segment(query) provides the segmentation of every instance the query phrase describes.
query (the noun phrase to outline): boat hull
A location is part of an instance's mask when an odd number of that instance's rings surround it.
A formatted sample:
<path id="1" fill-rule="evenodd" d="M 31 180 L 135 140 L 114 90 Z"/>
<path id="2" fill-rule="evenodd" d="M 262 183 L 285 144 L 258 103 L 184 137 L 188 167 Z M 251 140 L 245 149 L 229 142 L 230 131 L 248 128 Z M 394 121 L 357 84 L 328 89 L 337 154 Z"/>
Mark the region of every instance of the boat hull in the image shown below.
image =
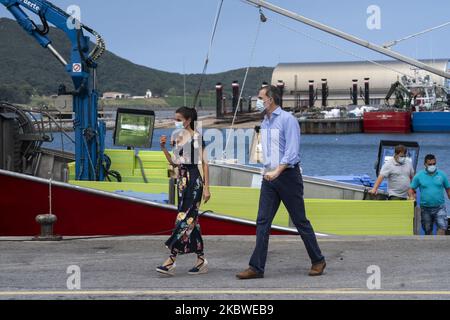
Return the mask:
<path id="1" fill-rule="evenodd" d="M 363 123 L 364 129 L 364 133 L 411 133 L 411 112 L 393 112 L 381 111 L 379 112 L 366 112 L 364 115 L 364 119 Z"/>
<path id="2" fill-rule="evenodd" d="M 55 234 L 66 236 L 87 236 L 108 235 L 117 236 L 140 235 L 170 235 L 177 215 L 176 207 L 158 204 L 142 200 L 134 199 L 114 194 L 74 186 L 56 182 L 52 188 L 52 211 L 58 218 L 54 228 Z M 23 175 L 0 170 L 0 236 L 37 236 L 41 229 L 34 219 L 38 215 L 49 213 L 49 188 L 47 180 Z M 208 214 L 201 217 L 202 231 L 204 235 L 256 235 L 256 223 Z M 283 235 L 296 234 L 292 229 L 282 228 L 274 228 L 272 234 L 277 235 Z"/>
<path id="3" fill-rule="evenodd" d="M 431 132 L 450 132 L 450 112 L 413 112 L 412 127 L 414 132 L 420 132 L 424 133 Z"/>

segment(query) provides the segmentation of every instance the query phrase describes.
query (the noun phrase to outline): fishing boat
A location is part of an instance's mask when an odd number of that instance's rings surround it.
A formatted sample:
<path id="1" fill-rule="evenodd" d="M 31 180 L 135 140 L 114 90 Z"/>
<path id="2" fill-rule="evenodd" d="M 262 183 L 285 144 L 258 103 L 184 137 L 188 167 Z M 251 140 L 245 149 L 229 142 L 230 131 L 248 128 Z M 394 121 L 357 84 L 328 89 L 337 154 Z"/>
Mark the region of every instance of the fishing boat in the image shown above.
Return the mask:
<path id="1" fill-rule="evenodd" d="M 364 114 L 364 132 L 369 133 L 399 133 L 422 132 L 450 132 L 450 108 L 448 108 L 448 87 L 445 80 L 442 84 L 435 83 L 429 74 L 420 76 L 417 69 L 415 69 L 414 77 L 403 76 L 400 80 L 393 84 L 385 99 L 386 106 L 375 112 L 368 112 Z M 448 60 L 440 60 L 441 69 L 448 70 Z M 389 101 L 394 94 L 395 96 L 395 101 L 393 105 L 389 105 Z"/>
<path id="2" fill-rule="evenodd" d="M 411 112 L 407 111 L 387 110 L 382 110 L 380 111 L 365 112 L 363 119 L 363 127 L 364 133 L 394 133 L 403 134 L 411 132 Z"/>
<path id="3" fill-rule="evenodd" d="M 162 154 L 148 151 L 125 150 L 133 144 L 120 144 L 123 148 L 119 150 L 105 150 L 104 140 L 106 131 L 105 123 L 98 120 L 96 81 L 96 61 L 105 50 L 104 40 L 93 30 L 83 25 L 77 33 L 67 28 L 67 15 L 49 3 L 47 10 L 40 15 L 44 27 L 48 25 L 46 19 L 66 32 L 73 45 L 72 62 L 68 63 L 51 44 L 44 31 L 28 28 L 44 47 L 50 51 L 72 76 L 76 92 L 71 93 L 61 90 L 60 94 L 73 95 L 76 154 L 55 153 L 42 148 L 42 143 L 51 140 L 51 135 L 46 134 L 42 124 L 44 117 L 37 121 L 33 115 L 15 106 L 2 104 L 0 110 L 1 151 L 0 156 L 0 236 L 34 236 L 41 232 L 41 238 L 46 240 L 55 234 L 63 236 L 114 236 L 170 234 L 177 212 L 173 178 Z M 393 202 L 381 201 L 363 201 L 366 187 L 321 179 L 305 177 L 305 203 L 309 218 L 320 235 L 414 235 L 414 203 L 410 201 Z M 202 227 L 204 235 L 255 235 L 261 177 L 260 169 L 241 165 L 225 163 L 211 163 L 211 190 L 213 197 L 209 203 L 202 207 Z M 154 113 L 142 115 L 138 112 L 116 120 L 116 132 L 122 132 L 125 140 L 133 137 L 143 141 L 151 141 L 147 127 L 154 123 Z M 286 235 L 298 233 L 290 224 L 286 208 L 281 207 L 274 224 L 273 233 Z M 311 21 L 261 1 L 246 0 L 252 3 L 311 25 Z M 33 23 L 27 16 L 19 15 L 18 5 L 7 7 L 25 28 Z M 90 45 L 85 37 L 79 37 L 83 30 L 95 35 L 98 42 L 91 53 L 85 54 Z M 383 50 L 386 55 L 393 56 L 428 70 L 435 70 L 420 62 L 397 55 L 391 50 Z M 341 32 L 316 23 L 314 27 L 342 36 Z M 261 11 L 261 21 L 267 20 Z M 345 39 L 355 39 L 346 34 Z M 57 123 L 47 116 L 49 122 Z"/>
<path id="4" fill-rule="evenodd" d="M 177 213 L 174 182 L 170 175 L 171 169 L 168 165 L 162 152 L 122 149 L 104 150 L 112 163 L 108 171 L 117 173 L 116 177 L 120 176 L 120 181 L 111 177 L 111 181 L 83 181 L 76 179 L 75 160 L 74 154 L 42 148 L 30 148 L 29 143 L 19 137 L 13 144 L 20 150 L 33 150 L 26 153 L 20 152 L 19 161 L 9 154 L 9 170 L 0 170 L 0 209 L 0 236 L 37 236 L 41 227 L 36 221 L 37 216 L 50 213 L 57 217 L 54 227 L 54 233 L 65 237 L 74 236 L 92 236 L 105 235 L 110 236 L 170 234 Z M 383 201 L 363 201 L 367 186 L 354 184 L 348 181 L 337 181 L 315 177 L 305 177 L 305 200 L 309 218 L 314 223 L 318 235 L 413 235 L 414 206 L 411 202 L 390 203 Z M 209 203 L 203 206 L 202 227 L 204 235 L 254 235 L 256 231 L 256 221 L 262 176 L 260 168 L 223 161 L 210 162 L 210 180 L 213 197 Z M 289 220 L 286 208 L 282 206 L 274 222 L 273 233 L 281 235 L 297 234 Z M 41 136 L 42 132 L 26 131 L 23 135 Z M 6 128 L 6 122 L 0 119 L 0 128 Z M 11 163 L 19 163 L 23 164 L 12 168 Z M 5 113 L 0 112 L 1 119 Z M 23 162 L 26 157 L 29 161 Z"/>
<path id="5" fill-rule="evenodd" d="M 424 78 L 418 77 L 413 81 L 409 80 L 406 85 L 414 96 L 412 107 L 413 112 L 412 117 L 412 132 L 425 132 L 429 133 L 434 132 L 450 132 L 450 114 L 448 88 L 445 84 L 438 84 L 431 81 L 429 76 L 425 76 Z M 448 68 L 448 64 L 444 67 Z"/>
<path id="6" fill-rule="evenodd" d="M 438 132 L 450 132 L 450 111 L 448 97 L 448 88 L 432 83 L 426 78 L 425 80 L 419 79 L 418 84 L 410 85 L 412 92 L 414 92 L 416 96 L 414 100 L 412 119 L 412 128 L 413 132 L 423 132 L 427 133 Z"/>
<path id="7" fill-rule="evenodd" d="M 445 111 L 430 111 L 414 112 L 412 119 L 412 128 L 413 132 L 431 133 L 435 133 L 440 132 L 446 133 L 450 132 L 450 110 Z"/>

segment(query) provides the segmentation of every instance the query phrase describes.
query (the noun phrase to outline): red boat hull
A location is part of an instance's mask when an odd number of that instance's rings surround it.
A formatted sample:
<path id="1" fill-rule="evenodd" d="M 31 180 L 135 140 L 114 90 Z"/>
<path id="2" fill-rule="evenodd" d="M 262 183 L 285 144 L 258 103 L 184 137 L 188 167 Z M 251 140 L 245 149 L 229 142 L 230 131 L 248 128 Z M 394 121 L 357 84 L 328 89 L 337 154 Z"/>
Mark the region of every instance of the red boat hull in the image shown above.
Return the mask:
<path id="1" fill-rule="evenodd" d="M 150 235 L 172 229 L 177 215 L 176 209 L 170 206 L 166 206 L 98 191 L 76 187 L 67 184 L 55 183 L 52 188 L 53 212 L 58 218 L 54 228 L 55 234 L 66 236 L 83 236 L 106 235 L 120 236 L 135 235 Z M 47 180 L 21 175 L 0 170 L 0 236 L 37 236 L 41 230 L 35 220 L 36 215 L 49 213 L 48 186 Z M 201 217 L 202 231 L 204 235 L 256 235 L 256 223 L 235 220 L 213 215 L 206 215 Z M 274 235 L 284 235 L 293 234 L 293 231 L 280 229 L 272 231 Z M 167 231 L 162 234 L 169 235 L 171 231 Z"/>
<path id="2" fill-rule="evenodd" d="M 365 133 L 411 133 L 411 112 L 392 112 L 382 111 L 380 112 L 366 112 L 364 115 L 364 120 L 363 124 Z"/>

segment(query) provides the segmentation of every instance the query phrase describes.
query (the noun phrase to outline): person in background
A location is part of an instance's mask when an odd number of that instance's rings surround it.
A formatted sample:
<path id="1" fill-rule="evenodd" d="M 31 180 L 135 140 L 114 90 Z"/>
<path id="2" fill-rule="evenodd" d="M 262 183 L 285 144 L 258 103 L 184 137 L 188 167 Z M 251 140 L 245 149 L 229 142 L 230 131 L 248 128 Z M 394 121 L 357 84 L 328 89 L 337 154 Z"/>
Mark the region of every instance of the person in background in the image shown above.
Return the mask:
<path id="1" fill-rule="evenodd" d="M 413 179 L 409 193 L 411 198 L 416 198 L 416 190 L 420 188 L 420 199 L 422 226 L 427 236 L 428 235 L 432 235 L 435 223 L 437 224 L 438 230 L 437 235 L 445 235 L 448 228 L 448 217 L 445 203 L 444 192 L 445 190 L 449 199 L 450 199 L 450 184 L 446 175 L 441 171 L 437 169 L 437 160 L 435 156 L 431 154 L 425 157 L 425 169 L 419 172 Z"/>
<path id="2" fill-rule="evenodd" d="M 195 109 L 183 107 L 176 111 L 175 116 L 175 122 L 176 130 L 173 136 L 172 143 L 174 147 L 173 154 L 173 158 L 166 148 L 167 136 L 162 136 L 160 140 L 161 148 L 170 164 L 178 169 L 178 215 L 175 228 L 172 235 L 165 243 L 171 253 L 169 257 L 162 266 L 157 267 L 156 271 L 162 274 L 169 275 L 173 275 L 176 265 L 176 259 L 178 255 L 194 253 L 197 255 L 197 263 L 189 272 L 190 275 L 206 274 L 208 270 L 207 266 L 209 262 L 205 259 L 204 246 L 199 223 L 199 208 L 203 197 L 205 204 L 212 198 L 209 189 L 209 170 L 204 141 L 201 136 L 195 129 L 195 123 L 197 119 L 197 113 Z M 203 170 L 203 178 L 199 169 L 200 164 Z"/>
<path id="3" fill-rule="evenodd" d="M 408 193 L 410 185 L 415 173 L 411 162 L 407 157 L 408 150 L 405 146 L 400 145 L 395 148 L 395 153 L 394 157 L 385 163 L 382 168 L 379 176 L 373 188 L 369 193 L 376 195 L 380 186 L 384 179 L 388 179 L 388 188 L 389 200 L 408 200 Z"/>

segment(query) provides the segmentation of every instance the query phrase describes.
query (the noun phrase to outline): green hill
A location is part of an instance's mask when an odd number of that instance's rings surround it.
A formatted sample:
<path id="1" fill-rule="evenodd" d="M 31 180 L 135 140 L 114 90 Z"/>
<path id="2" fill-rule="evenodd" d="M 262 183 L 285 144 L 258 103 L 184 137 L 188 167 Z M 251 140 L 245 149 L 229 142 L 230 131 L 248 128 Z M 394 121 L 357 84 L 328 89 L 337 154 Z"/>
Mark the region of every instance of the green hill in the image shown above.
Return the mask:
<path id="1" fill-rule="evenodd" d="M 48 52 L 38 45 L 36 41 L 23 31 L 14 20 L 0 17 L 0 80 L 0 99 L 18 103 L 26 103 L 31 95 L 50 95 L 55 94 L 60 84 L 65 84 L 68 88 L 72 88 L 71 79 L 55 58 Z M 113 91 L 128 93 L 132 95 L 144 95 L 147 89 L 151 89 L 154 94 L 175 96 L 183 94 L 183 74 L 166 72 L 138 65 L 107 51 L 99 61 L 98 82 L 100 92 Z M 225 83 L 228 93 L 231 89 L 231 83 L 235 80 L 242 81 L 246 69 L 239 69 L 221 73 L 207 75 L 203 88 L 203 93 L 207 95 L 207 91 L 213 91 L 217 82 Z M 263 81 L 270 81 L 273 69 L 268 67 L 259 67 L 251 69 L 245 95 L 254 94 Z M 70 48 L 69 43 L 64 33 L 58 29 L 52 28 L 50 32 L 50 36 L 56 49 L 61 52 L 64 57 L 69 57 Z M 199 73 L 187 75 L 186 84 L 188 94 L 192 95 L 196 90 L 200 77 Z"/>

